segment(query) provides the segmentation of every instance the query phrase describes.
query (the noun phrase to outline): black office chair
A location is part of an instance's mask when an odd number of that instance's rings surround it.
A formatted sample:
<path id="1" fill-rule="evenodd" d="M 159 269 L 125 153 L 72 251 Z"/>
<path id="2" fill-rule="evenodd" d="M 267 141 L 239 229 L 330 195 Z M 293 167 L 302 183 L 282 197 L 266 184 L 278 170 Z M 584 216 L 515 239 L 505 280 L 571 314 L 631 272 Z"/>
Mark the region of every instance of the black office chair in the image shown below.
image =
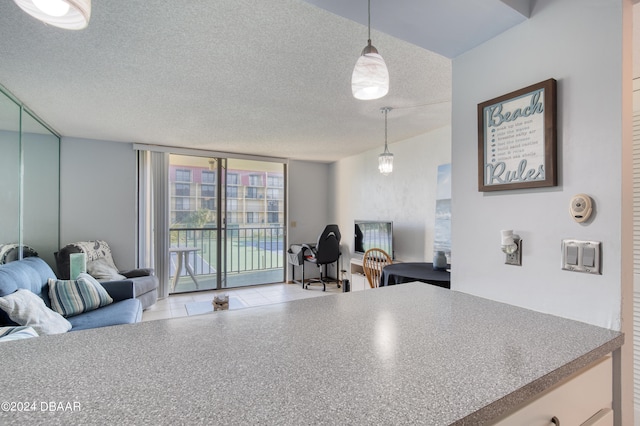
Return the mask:
<path id="1" fill-rule="evenodd" d="M 341 235 L 337 225 L 332 224 L 326 226 L 323 232 L 321 233 L 315 246 L 311 245 L 303 244 L 304 260 L 302 267 L 302 281 L 303 289 L 308 287 L 308 283 L 305 283 L 304 272 L 304 266 L 306 262 L 313 263 L 320 268 L 320 278 L 309 282 L 321 282 L 323 285 L 323 291 L 326 291 L 327 265 L 338 261 L 341 255 L 340 250 L 340 245 Z M 338 289 L 340 285 L 337 275 L 335 279 Z M 336 267 L 336 275 L 338 274 L 338 267 Z M 324 265 L 324 277 L 322 270 Z"/>

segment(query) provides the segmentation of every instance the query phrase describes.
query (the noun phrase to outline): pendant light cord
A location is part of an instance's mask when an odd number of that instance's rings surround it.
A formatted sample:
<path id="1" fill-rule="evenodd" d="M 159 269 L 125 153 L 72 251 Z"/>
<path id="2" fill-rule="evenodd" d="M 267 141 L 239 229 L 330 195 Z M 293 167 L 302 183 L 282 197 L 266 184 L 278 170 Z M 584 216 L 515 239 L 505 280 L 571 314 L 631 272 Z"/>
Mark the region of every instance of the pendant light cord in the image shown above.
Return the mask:
<path id="1" fill-rule="evenodd" d="M 384 153 L 388 153 L 387 134 L 388 136 L 387 125 L 387 116 L 388 112 L 393 108 L 390 107 L 382 107 L 381 110 L 385 115 L 385 144 Z"/>
<path id="2" fill-rule="evenodd" d="M 371 10 L 370 6 L 371 0 L 368 0 L 368 44 L 371 45 Z"/>
<path id="3" fill-rule="evenodd" d="M 385 152 L 388 152 L 387 139 L 387 117 L 388 111 L 389 110 L 385 109 Z"/>

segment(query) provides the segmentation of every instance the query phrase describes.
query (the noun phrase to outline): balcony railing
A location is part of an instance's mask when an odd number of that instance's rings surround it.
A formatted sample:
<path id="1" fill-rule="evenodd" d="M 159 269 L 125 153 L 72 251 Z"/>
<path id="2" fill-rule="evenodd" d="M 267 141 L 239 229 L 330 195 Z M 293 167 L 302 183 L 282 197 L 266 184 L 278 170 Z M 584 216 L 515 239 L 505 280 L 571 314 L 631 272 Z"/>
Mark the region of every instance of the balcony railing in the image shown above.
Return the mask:
<path id="1" fill-rule="evenodd" d="M 284 265 L 284 230 L 283 226 L 265 227 L 242 227 L 234 228 L 230 225 L 225 229 L 221 231 L 224 239 L 226 235 L 226 245 L 223 239 L 222 248 L 226 248 L 226 275 L 282 269 Z M 189 254 L 188 261 L 196 275 L 212 275 L 217 273 L 216 269 L 218 230 L 209 228 L 170 228 L 170 247 L 191 247 L 199 249 Z M 176 259 L 171 257 L 171 277 L 175 274 Z M 182 276 L 185 271 L 180 271 Z"/>

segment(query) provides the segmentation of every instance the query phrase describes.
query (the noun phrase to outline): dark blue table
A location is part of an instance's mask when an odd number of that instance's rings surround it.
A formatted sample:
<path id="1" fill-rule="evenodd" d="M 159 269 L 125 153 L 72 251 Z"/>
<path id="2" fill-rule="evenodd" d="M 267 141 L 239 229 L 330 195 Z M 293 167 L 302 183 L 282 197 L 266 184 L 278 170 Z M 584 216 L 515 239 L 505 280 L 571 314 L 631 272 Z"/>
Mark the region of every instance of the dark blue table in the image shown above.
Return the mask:
<path id="1" fill-rule="evenodd" d="M 385 286 L 417 281 L 424 282 L 446 288 L 450 288 L 450 273 L 448 270 L 444 271 L 437 271 L 433 269 L 433 264 L 425 262 L 407 262 L 405 263 L 394 263 L 383 268 L 381 278 L 380 286 Z"/>

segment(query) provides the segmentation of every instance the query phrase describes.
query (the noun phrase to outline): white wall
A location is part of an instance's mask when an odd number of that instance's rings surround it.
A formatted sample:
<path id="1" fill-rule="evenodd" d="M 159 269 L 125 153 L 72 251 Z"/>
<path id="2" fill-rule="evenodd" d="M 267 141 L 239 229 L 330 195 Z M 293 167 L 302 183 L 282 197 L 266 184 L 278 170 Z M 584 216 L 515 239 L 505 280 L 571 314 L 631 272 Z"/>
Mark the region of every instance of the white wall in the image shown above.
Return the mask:
<path id="1" fill-rule="evenodd" d="M 303 243 L 312 243 L 317 241 L 318 236 L 327 224 L 332 223 L 330 199 L 329 174 L 329 164 L 291 160 L 288 166 L 288 210 L 287 214 L 288 238 L 288 244 Z M 313 268 L 306 268 L 305 277 L 318 277 L 318 271 Z M 287 264 L 286 279 L 291 280 L 291 267 Z M 296 270 L 296 279 L 300 278 L 300 272 Z"/>
<path id="2" fill-rule="evenodd" d="M 453 65 L 453 255 L 452 289 L 613 329 L 621 329 L 621 223 L 622 93 L 622 0 L 541 0 L 534 3 L 531 19 L 455 59 Z M 477 104 L 549 78 L 558 80 L 558 148 L 559 184 L 556 188 L 482 193 L 477 191 Z M 563 238 L 601 241 L 603 253 L 602 276 L 560 270 L 560 245 Z M 505 265 L 500 246 L 500 229 L 512 229 L 523 238 L 522 267 Z M 577 193 L 590 194 L 595 202 L 595 217 L 584 225 L 575 223 L 568 214 L 569 199 Z"/>
<path id="3" fill-rule="evenodd" d="M 131 144 L 127 143 L 71 138 L 61 138 L 61 226 L 60 240 L 62 245 L 79 241 L 102 239 L 108 242 L 112 250 L 115 263 L 121 269 L 135 268 L 136 252 L 136 176 L 135 153 Z"/>
<path id="4" fill-rule="evenodd" d="M 445 127 L 429 133 L 389 145 L 389 149 L 394 155 L 394 172 L 386 177 L 378 172 L 378 155 L 383 151 L 383 146 L 356 156 L 349 157 L 332 164 L 333 211 L 332 216 L 342 231 L 342 242 L 349 247 L 342 252 L 349 255 L 344 257 L 345 270 L 354 251 L 353 228 L 355 219 L 368 220 L 392 220 L 394 224 L 394 249 L 396 258 L 405 261 L 432 261 L 436 197 L 437 169 L 439 165 L 451 162 L 451 127 Z"/>
<path id="5" fill-rule="evenodd" d="M 538 0 L 534 2 L 530 19 L 453 60 L 453 194 L 452 289 L 519 306 L 626 332 L 625 345 L 614 356 L 614 404 L 616 425 L 633 425 L 633 357 L 631 296 L 632 288 L 631 151 L 631 0 Z M 476 110 L 477 104 L 548 78 L 558 80 L 558 146 L 559 186 L 554 188 L 486 193 L 477 193 L 477 125 Z M 560 242 L 564 238 L 602 241 L 602 276 L 563 271 L 560 267 Z M 523 237 L 523 266 L 506 266 L 500 246 L 500 229 L 512 229 Z M 568 215 L 569 199 L 577 193 L 588 193 L 595 201 L 595 217 L 584 225 L 575 223 Z"/>
<path id="6" fill-rule="evenodd" d="M 325 163 L 318 163 L 302 161 L 290 161 L 288 168 L 288 235 L 290 243 L 304 243 L 315 242 L 327 223 L 331 222 L 331 208 L 329 202 L 329 165 Z"/>

